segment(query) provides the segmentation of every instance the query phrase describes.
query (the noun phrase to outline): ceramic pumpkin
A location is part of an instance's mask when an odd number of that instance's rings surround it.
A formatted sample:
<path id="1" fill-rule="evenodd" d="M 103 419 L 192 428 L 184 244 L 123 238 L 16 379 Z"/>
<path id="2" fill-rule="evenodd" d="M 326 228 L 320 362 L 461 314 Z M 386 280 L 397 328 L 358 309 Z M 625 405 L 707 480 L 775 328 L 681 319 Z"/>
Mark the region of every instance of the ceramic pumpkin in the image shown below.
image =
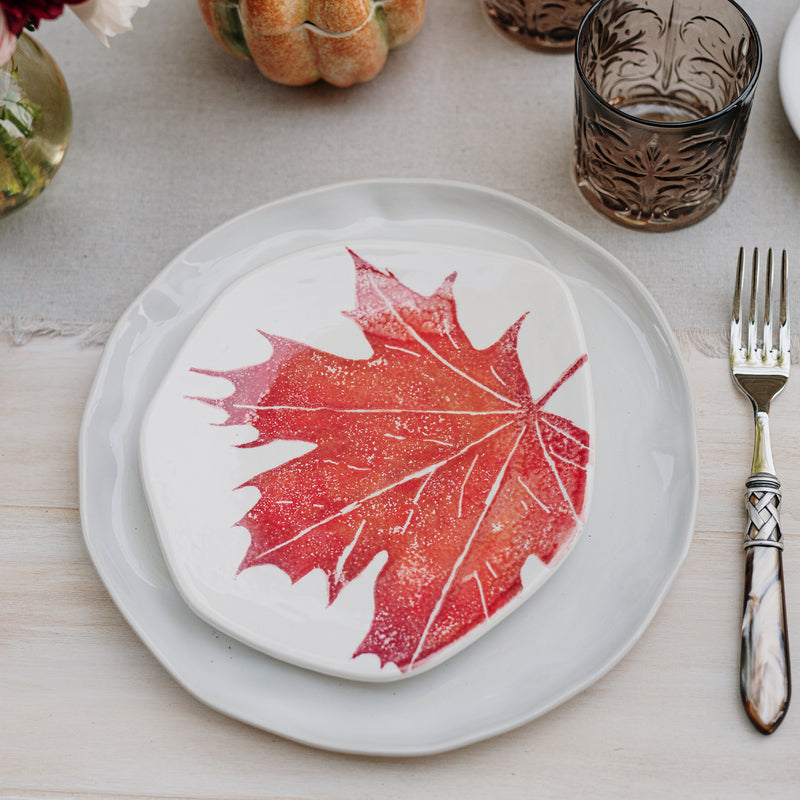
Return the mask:
<path id="1" fill-rule="evenodd" d="M 369 80 L 381 70 L 391 49 L 409 40 L 420 30 L 424 18 L 425 0 L 198 0 L 203 19 L 217 42 L 232 55 L 253 60 L 260 71 L 269 79 L 286 85 L 305 85 L 320 79 L 342 87 Z"/>

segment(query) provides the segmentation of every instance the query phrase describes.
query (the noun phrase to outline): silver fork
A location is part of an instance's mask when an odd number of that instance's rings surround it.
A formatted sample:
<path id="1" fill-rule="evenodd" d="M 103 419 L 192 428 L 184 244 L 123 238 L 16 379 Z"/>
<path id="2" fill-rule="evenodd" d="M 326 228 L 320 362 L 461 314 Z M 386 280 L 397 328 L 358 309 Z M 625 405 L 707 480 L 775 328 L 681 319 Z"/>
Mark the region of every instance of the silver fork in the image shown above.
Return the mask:
<path id="1" fill-rule="evenodd" d="M 748 523 L 744 541 L 745 553 L 745 580 L 741 651 L 740 688 L 746 712 L 757 729 L 764 734 L 772 733 L 782 721 L 788 708 L 791 690 L 782 554 L 783 545 L 779 514 L 781 494 L 772 459 L 769 431 L 769 403 L 784 387 L 789 377 L 790 363 L 789 318 L 787 308 L 787 255 L 783 250 L 780 274 L 779 321 L 776 347 L 772 314 L 773 252 L 768 250 L 762 318 L 757 321 L 757 298 L 759 283 L 759 253 L 754 250 L 748 323 L 744 342 L 742 323 L 742 301 L 745 266 L 745 250 L 740 249 L 730 335 L 732 377 L 736 385 L 751 400 L 755 418 L 755 438 L 751 475 L 747 481 L 746 506 Z"/>

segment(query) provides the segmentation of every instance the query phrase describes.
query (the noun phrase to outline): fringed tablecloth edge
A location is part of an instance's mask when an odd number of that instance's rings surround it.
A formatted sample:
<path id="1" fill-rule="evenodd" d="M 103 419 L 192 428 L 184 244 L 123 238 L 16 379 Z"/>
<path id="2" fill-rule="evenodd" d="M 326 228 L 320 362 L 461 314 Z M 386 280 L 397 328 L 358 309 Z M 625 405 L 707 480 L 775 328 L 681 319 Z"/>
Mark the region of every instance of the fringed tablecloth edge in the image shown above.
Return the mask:
<path id="1" fill-rule="evenodd" d="M 8 335 L 13 345 L 24 345 L 35 337 L 75 337 L 82 346 L 101 346 L 105 344 L 115 323 L 108 321 L 80 322 L 16 317 L 0 317 L 0 332 Z"/>
<path id="2" fill-rule="evenodd" d="M 0 317 L 0 333 L 6 333 L 14 345 L 24 345 L 35 337 L 76 337 L 81 346 L 101 346 L 106 343 L 115 323 L 109 321 L 80 322 L 76 321 L 60 321 L 14 317 Z M 729 344 L 728 331 L 691 328 L 673 331 L 680 347 L 689 346 L 706 356 L 712 358 L 727 358 L 729 354 Z M 800 339 L 792 336 L 792 360 L 796 361 L 800 352 Z"/>
<path id="3" fill-rule="evenodd" d="M 704 355 L 714 358 L 729 357 L 729 333 L 708 329 L 693 329 L 674 330 L 675 336 L 681 346 L 689 345 Z"/>

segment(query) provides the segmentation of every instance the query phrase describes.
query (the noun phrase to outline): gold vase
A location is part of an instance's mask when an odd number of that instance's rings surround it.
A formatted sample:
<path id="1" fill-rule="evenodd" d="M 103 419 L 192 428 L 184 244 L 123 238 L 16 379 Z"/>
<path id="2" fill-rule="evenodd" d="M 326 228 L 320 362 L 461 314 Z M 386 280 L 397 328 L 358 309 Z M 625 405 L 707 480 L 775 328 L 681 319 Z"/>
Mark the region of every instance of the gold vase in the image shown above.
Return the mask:
<path id="1" fill-rule="evenodd" d="M 72 117 L 69 93 L 62 74 L 50 54 L 27 34 L 23 33 L 19 38 L 16 49 L 10 60 L 0 67 L 0 217 L 20 207 L 38 195 L 50 182 L 62 162 L 70 137 Z"/>

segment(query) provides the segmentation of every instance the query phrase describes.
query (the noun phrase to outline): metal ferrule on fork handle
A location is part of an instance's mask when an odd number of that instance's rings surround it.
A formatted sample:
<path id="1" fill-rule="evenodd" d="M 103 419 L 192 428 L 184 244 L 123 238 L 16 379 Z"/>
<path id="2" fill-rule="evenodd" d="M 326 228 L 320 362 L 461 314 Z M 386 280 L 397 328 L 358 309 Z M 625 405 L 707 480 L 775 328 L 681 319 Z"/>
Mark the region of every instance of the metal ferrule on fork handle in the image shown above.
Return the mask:
<path id="1" fill-rule="evenodd" d="M 758 474 L 768 474 L 773 480 L 778 481 L 774 474 L 775 470 L 772 457 L 769 427 L 769 416 L 766 410 L 756 410 L 754 416 L 755 426 L 753 458 L 751 472 L 751 479 Z"/>
<path id="2" fill-rule="evenodd" d="M 744 541 L 745 552 L 745 581 L 741 652 L 740 691 L 748 716 L 759 731 L 766 734 L 773 732 L 781 722 L 788 708 L 791 690 L 782 555 L 783 547 L 779 511 L 781 497 L 780 483 L 775 475 L 767 472 L 756 472 L 747 481 L 746 508 L 749 519 Z"/>

